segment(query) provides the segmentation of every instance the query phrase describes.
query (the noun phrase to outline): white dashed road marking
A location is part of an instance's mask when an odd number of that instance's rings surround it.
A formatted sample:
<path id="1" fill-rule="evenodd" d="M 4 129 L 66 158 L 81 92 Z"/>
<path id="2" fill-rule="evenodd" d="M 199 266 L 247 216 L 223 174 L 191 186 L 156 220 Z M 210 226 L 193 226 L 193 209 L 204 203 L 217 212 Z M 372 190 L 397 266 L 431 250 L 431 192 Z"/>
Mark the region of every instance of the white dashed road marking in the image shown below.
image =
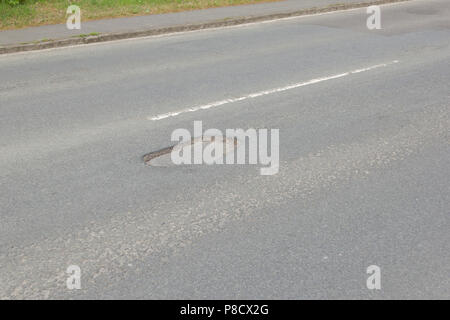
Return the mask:
<path id="1" fill-rule="evenodd" d="M 236 98 L 232 98 L 218 101 L 210 103 L 203 105 L 195 106 L 187 108 L 172 112 L 157 115 L 148 117 L 148 120 L 156 121 L 190 112 L 194 112 L 221 106 L 232 103 L 242 101 L 276 93 L 282 92 L 326 81 L 344 77 L 354 74 L 365 72 L 378 68 L 385 67 L 400 62 L 397 60 L 389 62 L 375 65 L 338 74 L 314 79 L 303 82 L 301 82 L 282 87 L 277 88 L 258 92 L 249 94 Z"/>

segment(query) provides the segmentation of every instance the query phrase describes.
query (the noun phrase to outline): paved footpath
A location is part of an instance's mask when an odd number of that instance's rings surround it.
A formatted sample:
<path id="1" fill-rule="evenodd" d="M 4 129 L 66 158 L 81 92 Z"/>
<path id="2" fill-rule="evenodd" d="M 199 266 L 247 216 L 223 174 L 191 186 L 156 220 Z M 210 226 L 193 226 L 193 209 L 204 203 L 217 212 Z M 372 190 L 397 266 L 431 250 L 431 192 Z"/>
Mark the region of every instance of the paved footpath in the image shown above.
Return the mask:
<path id="1" fill-rule="evenodd" d="M 98 33 L 103 34 L 118 34 L 130 32 L 165 28 L 177 26 L 211 23 L 212 22 L 237 19 L 245 17 L 255 17 L 278 14 L 282 14 L 314 8 L 323 8 L 332 6 L 337 4 L 342 5 L 353 5 L 359 3 L 370 3 L 374 0 L 287 0 L 278 2 L 207 9 L 164 14 L 99 20 L 83 22 L 81 30 L 68 30 L 65 24 L 50 25 L 13 30 L 0 31 L 0 46 L 22 45 L 26 43 L 30 43 L 39 42 L 45 39 L 65 39 L 78 36 L 82 34 Z"/>

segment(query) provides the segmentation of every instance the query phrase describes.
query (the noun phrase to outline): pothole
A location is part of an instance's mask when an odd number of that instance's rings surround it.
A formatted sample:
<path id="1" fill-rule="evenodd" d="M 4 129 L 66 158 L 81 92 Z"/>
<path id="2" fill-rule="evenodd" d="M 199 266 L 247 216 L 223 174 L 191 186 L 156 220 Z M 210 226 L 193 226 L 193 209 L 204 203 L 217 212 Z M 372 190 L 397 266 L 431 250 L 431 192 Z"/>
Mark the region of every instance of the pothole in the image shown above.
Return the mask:
<path id="1" fill-rule="evenodd" d="M 230 153 L 238 147 L 238 142 L 237 138 L 220 138 L 220 141 L 216 141 L 217 138 L 213 136 L 201 136 L 203 137 L 192 138 L 191 141 L 181 143 L 149 153 L 143 156 L 144 163 L 150 166 L 159 167 L 165 167 L 178 166 L 172 161 L 171 154 L 173 152 L 186 154 L 190 154 L 191 163 L 194 163 L 193 158 L 193 151 L 194 147 L 201 147 L 202 153 L 210 144 L 220 142 L 215 147 L 215 152 L 221 152 L 221 155 L 217 153 L 217 156 L 222 156 L 224 160 L 227 153 Z"/>

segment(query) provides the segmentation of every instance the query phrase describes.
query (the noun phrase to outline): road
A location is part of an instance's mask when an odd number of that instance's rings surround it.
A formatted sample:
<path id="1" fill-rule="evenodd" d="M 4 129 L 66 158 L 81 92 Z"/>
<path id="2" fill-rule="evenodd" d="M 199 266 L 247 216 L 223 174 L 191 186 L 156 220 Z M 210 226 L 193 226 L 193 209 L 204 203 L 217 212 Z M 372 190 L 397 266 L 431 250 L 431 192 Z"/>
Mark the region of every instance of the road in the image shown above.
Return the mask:
<path id="1" fill-rule="evenodd" d="M 450 71 L 450 2 L 446 0 L 417 0 L 406 3 L 382 6 L 382 30 L 367 30 L 365 9 L 157 37 L 0 56 L 0 299 L 112 298 L 333 299 L 450 298 Z M 280 130 L 280 171 L 274 176 L 259 175 L 259 165 L 206 165 L 171 167 L 144 166 L 142 155 L 171 145 L 171 133 L 179 127 L 192 131 L 194 120 L 203 120 L 203 128 L 276 128 Z M 367 267 L 374 264 L 381 268 L 381 291 L 366 288 Z M 78 265 L 81 269 L 81 290 L 67 290 L 67 266 Z M 248 98 L 193 112 L 172 113 L 238 97 Z M 301 83 L 305 84 L 282 91 L 273 90 Z M 174 116 L 155 120 L 156 116 L 170 113 Z M 251 98 L 251 94 L 265 91 L 270 93 Z"/>

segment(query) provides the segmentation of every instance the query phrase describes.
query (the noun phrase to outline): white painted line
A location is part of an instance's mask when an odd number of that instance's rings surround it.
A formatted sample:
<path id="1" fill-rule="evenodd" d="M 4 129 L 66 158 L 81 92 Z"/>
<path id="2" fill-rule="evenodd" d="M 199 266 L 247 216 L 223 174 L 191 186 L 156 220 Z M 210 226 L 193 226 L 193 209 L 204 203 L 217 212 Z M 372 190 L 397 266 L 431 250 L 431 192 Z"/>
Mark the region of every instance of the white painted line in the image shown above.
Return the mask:
<path id="1" fill-rule="evenodd" d="M 330 80 L 336 79 L 363 72 L 366 72 L 374 69 L 388 66 L 400 62 L 397 60 L 389 62 L 375 65 L 338 74 L 314 79 L 303 82 L 293 84 L 286 86 L 268 90 L 258 92 L 249 94 L 236 98 L 232 98 L 218 101 L 203 105 L 201 105 L 183 109 L 176 111 L 148 117 L 148 120 L 156 121 L 171 117 L 174 117 L 184 113 L 193 112 L 204 110 L 229 104 L 250 99 L 294 89 Z"/>

